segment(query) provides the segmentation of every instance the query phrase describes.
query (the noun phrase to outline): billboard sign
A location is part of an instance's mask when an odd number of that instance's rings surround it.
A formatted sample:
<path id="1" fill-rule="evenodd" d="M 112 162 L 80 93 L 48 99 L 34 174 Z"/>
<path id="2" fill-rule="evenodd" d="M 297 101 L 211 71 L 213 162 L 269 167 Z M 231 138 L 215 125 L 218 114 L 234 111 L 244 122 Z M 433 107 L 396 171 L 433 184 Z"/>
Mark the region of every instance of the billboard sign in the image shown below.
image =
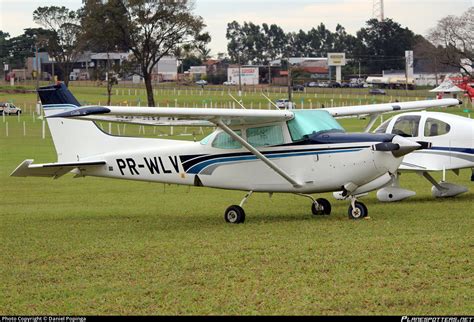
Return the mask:
<path id="1" fill-rule="evenodd" d="M 327 54 L 328 60 L 328 66 L 345 66 L 346 64 L 346 62 L 345 53 L 329 53 Z"/>
<path id="2" fill-rule="evenodd" d="M 240 70 L 240 76 L 242 84 L 251 85 L 255 85 L 259 83 L 259 68 L 257 67 L 241 67 Z M 239 84 L 239 68 L 228 68 L 228 81 L 230 82 L 234 82 L 235 84 Z"/>

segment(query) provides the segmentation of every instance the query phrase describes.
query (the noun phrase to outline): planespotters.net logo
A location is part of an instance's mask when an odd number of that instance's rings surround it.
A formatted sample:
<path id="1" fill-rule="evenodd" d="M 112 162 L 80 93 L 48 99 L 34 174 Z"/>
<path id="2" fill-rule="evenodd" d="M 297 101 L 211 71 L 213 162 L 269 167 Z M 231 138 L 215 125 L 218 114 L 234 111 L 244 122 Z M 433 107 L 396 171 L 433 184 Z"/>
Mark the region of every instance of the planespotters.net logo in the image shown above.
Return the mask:
<path id="1" fill-rule="evenodd" d="M 401 322 L 474 322 L 474 317 L 441 317 L 437 316 L 425 317 L 418 317 L 420 316 L 414 317 L 404 316 L 401 318 Z"/>

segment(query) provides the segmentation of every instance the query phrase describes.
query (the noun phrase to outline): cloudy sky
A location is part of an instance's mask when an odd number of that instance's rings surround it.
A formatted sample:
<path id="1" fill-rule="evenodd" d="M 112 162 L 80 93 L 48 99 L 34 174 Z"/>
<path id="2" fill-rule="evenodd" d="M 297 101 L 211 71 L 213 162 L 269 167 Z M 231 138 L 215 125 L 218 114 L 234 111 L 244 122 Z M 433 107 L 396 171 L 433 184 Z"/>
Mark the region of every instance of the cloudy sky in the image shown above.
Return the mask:
<path id="1" fill-rule="evenodd" d="M 195 0 L 195 13 L 203 17 L 212 38 L 210 46 L 213 56 L 220 52 L 226 52 L 226 46 L 227 42 L 225 36 L 227 23 L 235 20 L 239 22 L 250 21 L 257 24 L 266 23 L 270 24 L 274 23 L 279 25 L 286 31 L 308 30 L 322 22 L 333 32 L 338 22 L 345 27 L 348 32 L 355 35 L 356 31 L 365 25 L 365 21 L 372 18 L 373 6 L 373 0 Z M 460 15 L 470 7 L 474 5 L 474 0 L 384 0 L 385 8 L 385 16 L 392 19 L 419 34 L 426 35 L 429 29 L 435 26 L 438 20 L 447 15 Z M 33 27 L 38 27 L 32 20 L 32 13 L 38 6 L 63 5 L 71 9 L 78 9 L 82 4 L 82 0 L 0 0 L 0 30 L 7 32 L 12 36 L 16 36 L 22 33 L 24 28 Z"/>

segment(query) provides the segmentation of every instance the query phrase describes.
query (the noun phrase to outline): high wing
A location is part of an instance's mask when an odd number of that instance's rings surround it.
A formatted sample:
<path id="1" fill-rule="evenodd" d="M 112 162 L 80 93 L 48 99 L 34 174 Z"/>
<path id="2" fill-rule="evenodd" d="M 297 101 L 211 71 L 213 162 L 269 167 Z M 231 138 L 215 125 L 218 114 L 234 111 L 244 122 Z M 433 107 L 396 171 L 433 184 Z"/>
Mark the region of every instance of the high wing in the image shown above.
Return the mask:
<path id="1" fill-rule="evenodd" d="M 441 99 L 437 100 L 427 100 L 403 102 L 361 105 L 341 107 L 324 108 L 334 117 L 339 117 L 360 115 L 388 113 L 391 112 L 420 110 L 429 108 L 440 107 L 453 106 L 462 104 L 462 102 L 456 99 Z"/>
<path id="2" fill-rule="evenodd" d="M 87 120 L 162 126 L 178 125 L 189 126 L 215 126 L 220 120 L 228 125 L 245 125 L 267 123 L 291 120 L 294 116 L 292 110 L 267 110 L 245 109 L 199 108 L 163 108 L 151 107 L 95 106 L 86 106 L 47 116 L 50 117 L 66 117 Z M 364 105 L 340 107 L 324 108 L 334 117 L 346 117 L 362 115 L 371 115 L 373 122 L 381 113 L 416 110 L 438 107 L 459 105 L 460 101 L 456 99 L 442 99 L 438 100 L 428 100 Z"/>
<path id="3" fill-rule="evenodd" d="M 56 179 L 62 176 L 75 169 L 83 170 L 89 168 L 106 165 L 106 161 L 91 161 L 79 162 L 57 163 L 36 164 L 32 164 L 34 160 L 29 159 L 22 162 L 11 174 L 11 176 L 20 177 L 34 176 L 39 177 L 51 177 Z"/>
<path id="4" fill-rule="evenodd" d="M 164 108 L 150 107 L 94 106 L 85 106 L 48 116 L 49 118 L 60 117 L 65 117 L 88 120 L 112 121 L 138 124 L 157 125 L 176 125 L 215 126 L 219 120 L 229 125 L 257 124 L 291 120 L 294 116 L 292 112 L 287 110 L 246 110 L 242 109 L 202 108 Z"/>

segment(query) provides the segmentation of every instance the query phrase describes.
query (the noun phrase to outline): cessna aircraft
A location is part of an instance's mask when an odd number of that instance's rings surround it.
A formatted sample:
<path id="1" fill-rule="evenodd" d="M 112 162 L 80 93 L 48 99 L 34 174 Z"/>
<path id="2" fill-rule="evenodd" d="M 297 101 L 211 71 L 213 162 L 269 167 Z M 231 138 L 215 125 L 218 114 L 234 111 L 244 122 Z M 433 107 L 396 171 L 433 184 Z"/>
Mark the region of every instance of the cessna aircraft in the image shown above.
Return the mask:
<path id="1" fill-rule="evenodd" d="M 338 191 L 351 202 L 347 214 L 352 220 L 367 217 L 368 211 L 365 205 L 357 200 L 357 196 L 384 186 L 390 181 L 400 165 L 405 154 L 428 146 L 423 142 L 416 142 L 395 134 L 347 133 L 334 118 L 355 115 L 398 111 L 455 105 L 459 104 L 459 100 L 451 99 L 329 108 L 325 110 L 260 110 L 205 108 L 157 108 L 153 107 L 81 106 L 63 83 L 39 88 L 39 94 L 57 153 L 58 159 L 57 163 L 33 164 L 33 160 L 25 160 L 10 175 L 19 177 L 34 176 L 57 178 L 69 172 L 74 173 L 77 177 L 90 176 L 148 181 L 249 191 L 238 205 L 231 205 L 225 212 L 225 220 L 230 223 L 242 223 L 245 219 L 245 212 L 242 207 L 253 192 L 282 193 L 294 193 L 311 199 L 313 215 L 330 215 L 331 205 L 328 200 L 321 198 L 315 199 L 309 194 Z M 172 124 L 176 122 L 205 125 L 216 127 L 214 132 L 199 142 L 133 137 L 112 136 L 102 131 L 93 120 L 123 121 L 140 124 L 139 118 L 145 118 L 146 124 Z"/>
<path id="2" fill-rule="evenodd" d="M 431 142 L 432 148 L 413 152 L 405 156 L 398 170 L 415 172 L 424 176 L 432 185 L 432 196 L 437 197 L 451 197 L 469 191 L 466 187 L 450 183 L 445 181 L 445 170 L 451 170 L 459 175 L 459 169 L 468 168 L 473 169 L 471 180 L 474 181 L 474 123 L 473 119 L 447 113 L 422 111 L 402 113 L 386 121 L 376 129 L 374 133 L 389 133 L 399 135 L 412 140 L 414 142 L 418 141 Z M 398 174 L 394 173 L 391 184 L 377 191 L 377 198 L 381 201 L 398 201 L 417 194 L 410 190 L 400 188 Z M 432 171 L 443 171 L 443 180 L 439 183 L 428 173 Z"/>

